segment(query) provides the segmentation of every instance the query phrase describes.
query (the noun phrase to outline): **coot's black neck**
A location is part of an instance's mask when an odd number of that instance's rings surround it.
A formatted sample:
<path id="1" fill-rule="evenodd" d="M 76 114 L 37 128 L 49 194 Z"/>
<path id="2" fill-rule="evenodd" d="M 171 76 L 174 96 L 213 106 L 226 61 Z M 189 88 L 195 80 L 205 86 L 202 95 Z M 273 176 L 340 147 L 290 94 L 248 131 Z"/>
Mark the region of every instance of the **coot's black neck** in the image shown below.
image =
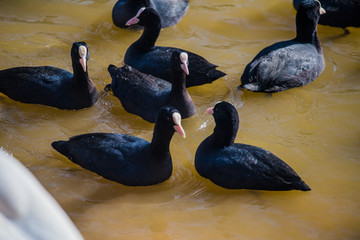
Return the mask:
<path id="1" fill-rule="evenodd" d="M 231 124 L 227 123 L 223 123 L 221 127 L 217 125 L 214 129 L 213 135 L 209 136 L 209 140 L 211 143 L 213 147 L 220 148 L 231 146 L 234 142 L 237 134 L 238 129 L 238 125 L 236 126 L 231 126 Z"/>
<path id="2" fill-rule="evenodd" d="M 73 75 L 72 87 L 73 95 L 76 100 L 76 101 L 80 107 L 89 107 L 93 105 L 97 100 L 98 98 L 98 94 L 96 88 L 94 84 L 89 77 L 88 72 L 88 70 L 84 71 L 78 59 L 74 60 L 73 61 L 73 70 L 74 74 Z"/>
<path id="3" fill-rule="evenodd" d="M 170 99 L 171 99 L 176 96 L 185 96 L 185 94 L 188 94 L 186 88 L 186 75 L 184 71 L 180 70 L 176 71 L 172 71 L 172 87 L 170 95 Z"/>
<path id="4" fill-rule="evenodd" d="M 147 23 L 144 27 L 143 33 L 139 39 L 131 45 L 138 50 L 144 52 L 146 52 L 154 48 L 155 44 L 156 41 L 159 35 L 161 28 L 161 21 L 160 19 L 157 15 L 151 22 Z"/>
<path id="5" fill-rule="evenodd" d="M 73 72 L 74 78 L 76 81 L 76 83 L 86 83 L 90 81 L 88 74 L 88 70 L 87 68 L 85 73 L 84 71 L 81 64 L 80 65 L 79 59 L 73 59 L 72 64 L 73 68 Z"/>
<path id="6" fill-rule="evenodd" d="M 321 47 L 319 39 L 317 33 L 317 26 L 319 18 L 318 14 L 312 11 L 303 11 L 303 9 L 299 9 L 296 16 L 296 40 L 303 43 L 310 43 L 314 45 L 319 50 L 317 51 L 321 50 Z"/>
<path id="7" fill-rule="evenodd" d="M 162 128 L 156 122 L 154 129 L 153 137 L 150 146 L 150 150 L 151 154 L 156 155 L 161 155 L 168 154 L 169 152 L 169 147 L 171 139 L 174 133 L 174 130 L 169 130 Z"/>

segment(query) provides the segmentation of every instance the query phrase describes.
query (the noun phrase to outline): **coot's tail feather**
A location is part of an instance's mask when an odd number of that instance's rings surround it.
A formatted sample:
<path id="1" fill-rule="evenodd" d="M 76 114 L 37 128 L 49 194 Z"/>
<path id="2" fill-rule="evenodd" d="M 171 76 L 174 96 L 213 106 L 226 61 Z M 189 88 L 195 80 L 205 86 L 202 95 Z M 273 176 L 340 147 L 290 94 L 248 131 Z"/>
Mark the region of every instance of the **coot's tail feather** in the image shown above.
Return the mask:
<path id="1" fill-rule="evenodd" d="M 108 91 L 112 91 L 112 84 L 110 83 L 111 84 L 107 84 L 104 89 L 104 90 L 108 92 Z"/>
<path id="2" fill-rule="evenodd" d="M 111 76 L 115 74 L 118 69 L 115 65 L 111 64 L 108 66 L 108 72 L 109 72 Z"/>
<path id="3" fill-rule="evenodd" d="M 310 191 L 311 189 L 304 181 L 300 180 L 296 182 L 295 182 L 293 186 L 295 189 L 303 191 Z"/>
<path id="4" fill-rule="evenodd" d="M 108 67 L 108 72 L 110 73 L 111 77 L 115 76 L 115 75 L 119 68 L 118 69 L 115 65 L 111 64 Z M 107 84 L 104 89 L 106 91 L 112 91 L 112 84 L 110 83 L 111 84 Z"/>
<path id="5" fill-rule="evenodd" d="M 227 74 L 219 70 L 215 69 L 212 69 L 214 70 L 208 72 L 207 77 L 211 80 L 213 81 L 226 75 Z"/>
<path id="6" fill-rule="evenodd" d="M 60 153 L 64 155 L 69 158 L 71 157 L 67 144 L 67 141 L 56 141 L 51 143 L 52 147 Z"/>

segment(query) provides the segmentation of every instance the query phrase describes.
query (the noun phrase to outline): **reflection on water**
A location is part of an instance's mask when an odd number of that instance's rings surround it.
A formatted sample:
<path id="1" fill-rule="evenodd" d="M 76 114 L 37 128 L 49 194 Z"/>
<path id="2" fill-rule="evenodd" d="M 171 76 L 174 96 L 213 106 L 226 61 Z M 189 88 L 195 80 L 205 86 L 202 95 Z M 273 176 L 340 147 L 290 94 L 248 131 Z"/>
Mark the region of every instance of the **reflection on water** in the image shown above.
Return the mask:
<path id="1" fill-rule="evenodd" d="M 110 64 L 121 65 L 127 47 L 140 36 L 141 32 L 118 29 L 112 25 L 111 10 L 116 1 L 47 1 L 43 0 L 25 1 L 4 1 L 0 2 L 1 33 L 0 38 L 0 69 L 29 65 L 33 66 L 48 65 L 71 70 L 70 47 L 75 40 L 88 42 L 90 52 L 89 73 L 101 94 L 97 104 L 91 108 L 78 111 L 66 111 L 44 106 L 18 103 L 0 94 L 0 145 L 12 153 L 28 167 L 59 202 L 77 225 L 86 239 L 358 239 L 360 235 L 359 201 L 360 197 L 360 163 L 359 159 L 360 129 L 359 125 L 360 111 L 360 58 L 360 29 L 350 28 L 351 34 L 344 36 L 341 29 L 319 26 L 318 31 L 324 49 L 326 68 L 319 78 L 307 86 L 271 95 L 236 90 L 244 66 L 263 48 L 277 41 L 289 39 L 295 36 L 294 12 L 290 1 L 252 1 L 228 0 L 220 2 L 213 0 L 192 0 L 189 12 L 177 26 L 163 29 L 157 43 L 166 46 L 176 46 L 198 53 L 217 65 L 229 75 L 209 85 L 188 89 L 197 107 L 197 115 L 183 121 L 183 126 L 187 134 L 186 140 L 175 135 L 170 145 L 174 163 L 174 173 L 168 181 L 151 187 L 128 187 L 109 181 L 81 168 L 53 150 L 49 144 L 55 140 L 66 139 L 74 135 L 91 132 L 106 132 L 127 133 L 151 140 L 153 125 L 125 112 L 116 97 L 102 90 L 111 80 L 106 68 Z M 236 141 L 263 147 L 273 152 L 294 168 L 313 190 L 309 192 L 276 192 L 237 190 L 226 190 L 216 186 L 196 173 L 193 162 L 194 154 L 199 143 L 212 132 L 214 125 L 213 118 L 203 112 L 220 100 L 227 100 L 236 106 L 240 117 L 240 128 Z"/>

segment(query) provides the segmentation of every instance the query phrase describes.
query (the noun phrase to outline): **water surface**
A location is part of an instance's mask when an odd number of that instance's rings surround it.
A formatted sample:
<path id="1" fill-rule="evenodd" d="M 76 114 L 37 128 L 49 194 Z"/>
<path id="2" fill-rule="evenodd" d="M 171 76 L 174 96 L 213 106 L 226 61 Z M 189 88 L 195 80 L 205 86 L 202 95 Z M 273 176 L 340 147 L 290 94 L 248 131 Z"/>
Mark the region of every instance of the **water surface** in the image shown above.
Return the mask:
<path id="1" fill-rule="evenodd" d="M 55 140 L 67 139 L 74 135 L 93 132 L 125 133 L 151 140 L 153 125 L 125 112 L 117 98 L 101 89 L 111 80 L 107 70 L 109 64 L 121 65 L 127 47 L 140 36 L 141 32 L 118 29 L 112 24 L 111 11 L 115 1 L 48 0 L 1 0 L 0 5 L 0 69 L 13 67 L 51 65 L 71 71 L 70 52 L 71 44 L 76 41 L 85 41 L 89 44 L 90 59 L 88 63 L 89 73 L 100 93 L 100 100 L 92 108 L 76 111 L 59 110 L 51 107 L 19 103 L 0 93 L 0 145 L 10 152 L 30 169 L 67 212 L 86 239 L 180 239 L 360 239 L 360 128 L 359 124 L 360 112 L 360 29 L 349 28 L 351 34 L 342 37 L 343 30 L 319 25 L 318 31 L 324 50 L 326 67 L 322 75 L 314 82 L 304 87 L 270 95 L 237 90 L 244 67 L 261 49 L 275 42 L 295 37 L 295 13 L 291 1 L 241 0 L 192 0 L 189 12 L 178 25 L 162 30 L 157 45 L 174 46 L 198 53 L 217 65 L 229 75 L 211 84 L 188 89 L 196 105 L 197 115 L 182 122 L 188 138 L 174 135 L 171 145 L 174 167 L 173 176 L 166 182 L 151 187 L 129 187 L 106 180 L 74 164 L 51 148 L 50 143 Z M 312 188 L 311 192 L 277 192 L 221 189 L 198 175 L 194 167 L 194 154 L 199 143 L 213 131 L 214 119 L 203 112 L 220 100 L 225 100 L 235 105 L 240 115 L 240 128 L 236 141 L 259 146 L 269 150 L 287 162 L 303 179 Z"/>

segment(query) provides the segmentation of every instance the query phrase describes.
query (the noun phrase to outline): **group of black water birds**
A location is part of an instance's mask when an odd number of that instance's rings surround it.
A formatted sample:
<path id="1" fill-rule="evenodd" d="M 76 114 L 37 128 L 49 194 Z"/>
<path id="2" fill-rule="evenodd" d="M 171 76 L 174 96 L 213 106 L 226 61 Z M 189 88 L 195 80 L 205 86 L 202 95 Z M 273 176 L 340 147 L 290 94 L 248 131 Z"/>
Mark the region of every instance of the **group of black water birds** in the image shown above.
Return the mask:
<path id="1" fill-rule="evenodd" d="M 143 31 L 142 36 L 127 49 L 124 60 L 125 65 L 119 68 L 113 65 L 107 67 L 113 81 L 104 88 L 118 97 L 125 110 L 155 124 L 151 142 L 127 134 L 97 133 L 80 135 L 72 137 L 67 141 L 58 141 L 51 143 L 54 148 L 75 163 L 108 179 L 130 186 L 143 186 L 156 184 L 165 181 L 171 176 L 173 169 L 169 146 L 172 136 L 176 131 L 185 138 L 185 132 L 181 125 L 181 119 L 190 117 L 195 114 L 195 106 L 186 88 L 209 83 L 226 75 L 213 64 L 197 54 L 178 48 L 156 46 L 155 43 L 162 28 L 177 24 L 186 13 L 189 7 L 189 0 L 119 0 L 113 8 L 112 16 L 115 25 L 121 27 L 140 26 Z M 195 155 L 195 167 L 200 175 L 225 188 L 236 189 L 279 190 L 310 190 L 293 169 L 275 155 L 261 148 L 244 144 L 234 143 L 239 125 L 239 118 L 236 109 L 230 103 L 222 101 L 206 111 L 214 116 L 216 125 L 213 133 L 200 144 Z M 324 1 L 323 5 L 317 0 L 293 1 L 297 10 L 296 19 L 296 37 L 292 40 L 276 43 L 260 51 L 244 70 L 239 87 L 258 92 L 277 92 L 304 85 L 313 81 L 321 74 L 325 67 L 323 53 L 317 33 L 317 25 L 321 15 L 328 11 L 335 15 L 333 6 L 325 10 L 322 6 L 349 4 L 345 7 L 339 6 L 340 14 L 344 12 L 349 19 L 353 16 L 353 23 L 339 22 L 344 19 L 324 19 L 324 23 L 341 27 L 357 26 L 359 13 L 355 16 L 344 11 L 359 9 L 359 5 L 353 1 Z M 47 105 L 63 109 L 79 109 L 89 107 L 96 103 L 98 96 L 97 90 L 88 75 L 87 62 L 89 58 L 88 44 L 76 41 L 70 49 L 74 74 L 54 67 L 18 67 L 0 71 L 0 92 L 17 101 Z"/>

